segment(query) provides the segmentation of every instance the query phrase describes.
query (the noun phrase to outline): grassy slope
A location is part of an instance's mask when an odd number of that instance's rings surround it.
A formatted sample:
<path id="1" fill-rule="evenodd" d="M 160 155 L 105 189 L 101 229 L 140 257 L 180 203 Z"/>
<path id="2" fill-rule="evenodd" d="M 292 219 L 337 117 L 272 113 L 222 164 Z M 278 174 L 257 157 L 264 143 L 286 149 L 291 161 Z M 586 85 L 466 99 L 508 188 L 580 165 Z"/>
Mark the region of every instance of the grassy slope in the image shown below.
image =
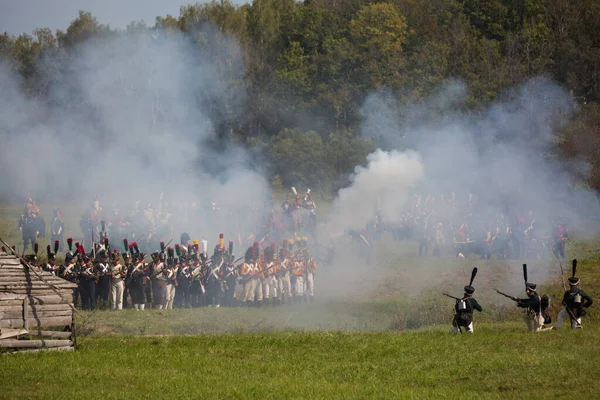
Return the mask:
<path id="1" fill-rule="evenodd" d="M 108 312 L 82 313 L 77 317 L 81 335 L 77 352 L 0 356 L 0 398 L 121 398 L 125 397 L 234 398 L 470 398 L 500 398 L 567 397 L 575 386 L 580 396 L 592 398 L 600 391 L 600 385 L 590 371 L 600 360 L 597 303 L 584 321 L 585 329 L 529 334 L 510 301 L 497 297 L 490 288 L 517 267 L 496 261 L 478 264 L 482 280 L 490 284 L 477 289 L 486 312 L 477 316 L 476 335 L 450 335 L 451 300 L 439 297 L 440 290 L 459 291 L 463 281 L 455 283 L 457 275 L 468 277 L 474 262 L 409 258 L 390 266 L 389 272 L 376 295 L 345 300 L 320 300 L 319 304 L 276 309 L 210 309 L 112 313 Z M 579 271 L 586 290 L 597 300 L 600 294 L 600 259 L 596 243 L 580 241 L 569 246 L 569 256 L 580 259 Z M 434 272 L 433 264 L 445 272 L 437 277 L 436 286 L 420 295 L 425 301 L 425 317 L 417 321 L 410 312 L 412 303 L 402 297 L 411 283 L 405 267 Z M 557 278 L 544 284 L 544 292 L 551 293 L 556 304 L 562 291 L 556 263 L 544 262 L 531 267 L 551 270 Z M 163 335 L 209 333 L 199 336 L 136 337 L 128 335 Z M 400 333 L 393 329 L 416 328 L 428 324 L 432 326 Z M 9 225 L 6 218 L 0 218 L 0 234 Z M 581 373 L 572 373 L 574 364 Z M 555 304 L 553 318 L 559 309 Z"/>
<path id="2" fill-rule="evenodd" d="M 2 382 L 1 398 L 232 398 L 540 398 L 560 398 L 572 394 L 571 387 L 576 387 L 580 398 L 593 398 L 600 390 L 600 384 L 589 368 L 597 364 L 600 352 L 600 337 L 595 329 L 525 334 L 520 323 L 500 326 L 480 326 L 475 336 L 464 335 L 456 337 L 440 330 L 404 333 L 281 332 L 264 334 L 214 335 L 202 336 L 83 338 L 77 352 L 69 354 L 18 355 L 4 356 L 0 364 Z M 581 372 L 572 374 L 573 365 Z"/>

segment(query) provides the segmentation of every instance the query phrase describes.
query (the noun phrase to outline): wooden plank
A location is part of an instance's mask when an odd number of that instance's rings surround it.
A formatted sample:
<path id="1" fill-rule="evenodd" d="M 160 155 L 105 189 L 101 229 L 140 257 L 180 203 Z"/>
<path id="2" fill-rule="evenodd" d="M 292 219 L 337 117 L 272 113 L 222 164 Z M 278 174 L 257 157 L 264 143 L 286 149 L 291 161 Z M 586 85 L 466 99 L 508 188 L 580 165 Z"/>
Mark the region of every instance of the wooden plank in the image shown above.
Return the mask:
<path id="1" fill-rule="evenodd" d="M 28 304 L 28 309 L 30 313 L 36 311 L 34 312 L 55 311 L 63 311 L 61 310 L 71 311 L 69 304 L 61 303 L 63 304 L 54 304 L 34 305 Z M 0 303 L 0 312 L 11 312 L 18 311 L 22 309 L 22 305 L 5 305 L 2 303 Z"/>
<path id="2" fill-rule="evenodd" d="M 39 288 L 35 289 L 23 287 L 19 287 L 21 288 L 15 288 L 5 289 L 8 291 L 12 293 L 18 294 L 22 294 L 36 296 L 42 296 L 49 295 L 54 291 Z M 63 290 L 68 291 L 69 291 L 69 295 L 71 290 L 70 288 L 62 288 Z M 0 288 L 0 290 L 4 290 L 2 289 Z"/>
<path id="3" fill-rule="evenodd" d="M 0 342 L 0 348 L 46 348 L 63 347 L 72 346 L 73 342 L 70 340 L 25 340 L 11 339 L 7 339 Z"/>
<path id="4" fill-rule="evenodd" d="M 0 335 L 0 340 L 1 340 L 29 333 L 29 331 L 25 329 L 5 329 L 7 328 L 3 329 Z"/>
<path id="5" fill-rule="evenodd" d="M 12 354 L 31 353 L 35 353 L 53 351 L 75 351 L 75 348 L 72 346 L 66 346 L 64 347 L 58 347 L 48 348 L 36 349 L 24 350 L 20 350 L 9 352 L 3 354 Z"/>
<path id="6" fill-rule="evenodd" d="M 65 292 L 64 296 L 59 296 L 55 294 L 35 294 L 29 297 L 29 299 L 27 295 L 14 295 L 19 297 L 14 300 L 0 300 L 0 306 L 9 306 L 18 305 L 22 304 L 22 299 L 27 298 L 30 305 L 36 305 L 59 304 L 71 304 L 73 301 L 72 292 L 73 291 L 69 290 Z"/>
<path id="7" fill-rule="evenodd" d="M 30 311 L 27 312 L 27 316 L 25 316 L 22 309 L 19 311 L 8 311 L 4 312 L 4 319 L 12 319 L 23 318 L 24 322 L 28 321 L 29 322 L 34 319 L 39 318 L 56 317 L 69 316 L 73 313 L 71 309 L 65 310 L 58 310 L 42 311 L 38 312 Z"/>
<path id="8" fill-rule="evenodd" d="M 31 331 L 28 331 L 29 334 L 33 336 L 51 337 L 54 338 L 70 339 L 71 335 L 72 337 L 72 332 L 55 331 L 41 330 L 35 330 Z"/>
<path id="9" fill-rule="evenodd" d="M 49 317 L 45 317 L 34 319 L 29 321 L 30 329 L 35 329 L 55 327 L 60 327 L 71 326 L 73 316 Z M 4 319 L 0 320 L 0 328 L 23 328 L 23 318 L 19 319 Z"/>
<path id="10" fill-rule="evenodd" d="M 0 328 L 13 328 L 11 329 L 19 328 L 23 328 L 23 319 L 21 318 L 19 319 L 1 319 L 0 322 Z"/>
<path id="11" fill-rule="evenodd" d="M 29 329 L 29 325 L 28 314 L 29 314 L 28 309 L 27 299 L 24 299 L 23 302 L 23 311 L 22 309 L 23 321 L 24 329 Z"/>
<path id="12" fill-rule="evenodd" d="M 68 290 L 63 296 L 58 296 L 57 294 L 45 295 L 33 295 L 29 297 L 29 304 L 38 304 L 42 305 L 49 304 L 72 304 L 73 300 L 72 291 Z"/>
<path id="13" fill-rule="evenodd" d="M 28 297 L 22 295 L 10 293 L 0 293 L 0 301 L 7 300 L 21 300 L 25 297 Z"/>
<path id="14" fill-rule="evenodd" d="M 0 308 L 3 307 L 8 307 L 19 306 L 22 302 L 22 300 L 0 300 Z M 25 295 L 24 297 L 26 297 Z"/>
<path id="15" fill-rule="evenodd" d="M 23 287 L 32 288 L 49 288 L 47 284 L 41 281 L 37 280 L 33 280 L 29 281 L 24 279 L 20 280 L 13 280 L 9 281 L 5 280 L 0 280 L 0 290 L 4 290 L 5 287 L 7 292 L 11 288 L 19 288 Z M 56 287 L 60 289 L 65 288 L 70 288 L 73 284 L 67 281 L 62 281 L 52 282 Z"/>

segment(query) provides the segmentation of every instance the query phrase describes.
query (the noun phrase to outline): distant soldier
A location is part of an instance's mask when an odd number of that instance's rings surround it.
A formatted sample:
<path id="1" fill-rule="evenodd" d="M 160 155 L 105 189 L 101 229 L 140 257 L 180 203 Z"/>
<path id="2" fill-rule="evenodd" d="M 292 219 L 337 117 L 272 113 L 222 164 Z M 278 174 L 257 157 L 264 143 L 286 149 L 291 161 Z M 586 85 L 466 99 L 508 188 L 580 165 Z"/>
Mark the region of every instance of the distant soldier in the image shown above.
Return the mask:
<path id="1" fill-rule="evenodd" d="M 178 260 L 174 256 L 173 249 L 168 248 L 169 256 L 167 259 L 167 267 L 164 272 L 166 278 L 165 299 L 165 309 L 172 309 L 174 303 L 177 280 Z"/>
<path id="2" fill-rule="evenodd" d="M 18 225 L 18 227 L 21 231 L 24 243 L 24 247 L 23 251 L 26 251 L 30 244 L 33 249 L 34 244 L 36 241 L 38 234 L 35 222 L 35 213 L 27 211 L 21 215 Z"/>
<path id="3" fill-rule="evenodd" d="M 80 257 L 79 262 L 79 279 L 80 291 L 82 299 L 82 308 L 85 310 L 94 310 L 96 303 L 95 288 L 96 290 L 96 277 L 94 267 L 92 260 L 86 257 L 84 252 Z"/>
<path id="4" fill-rule="evenodd" d="M 150 269 L 150 275 L 152 290 L 153 308 L 158 309 L 163 309 L 165 302 L 166 278 L 163 272 L 165 268 L 164 260 L 165 260 L 163 251 L 160 253 L 155 253 L 152 255 L 153 263 Z"/>
<path id="5" fill-rule="evenodd" d="M 110 279 L 111 289 L 111 310 L 122 310 L 123 306 L 124 279 L 126 275 L 126 268 L 120 263 L 119 254 L 118 252 L 113 253 L 111 261 L 112 265 L 110 270 L 110 274 L 111 280 Z"/>
<path id="6" fill-rule="evenodd" d="M 302 252 L 304 268 L 304 292 L 310 302 L 313 303 L 314 299 L 314 278 L 317 268 L 316 261 L 312 257 L 308 248 L 308 243 L 307 245 L 308 238 L 303 236 L 303 248 Z"/>
<path id="7" fill-rule="evenodd" d="M 53 219 L 51 223 L 51 230 L 52 234 L 51 239 L 52 242 L 58 241 L 60 245 L 59 251 L 63 251 L 64 235 L 64 223 L 62 220 L 62 214 L 61 210 L 57 208 L 53 212 Z"/>
<path id="8" fill-rule="evenodd" d="M 99 262 L 95 266 L 98 279 L 96 287 L 96 300 L 97 304 L 99 303 L 102 309 L 106 308 L 109 304 L 110 284 L 110 265 L 108 261 L 108 256 L 106 250 L 102 250 L 98 258 Z"/>
<path id="9" fill-rule="evenodd" d="M 259 246 L 258 242 L 254 242 L 254 244 L 245 251 L 244 262 L 241 267 L 240 273 L 241 283 L 243 285 L 243 289 L 241 301 L 243 301 L 246 306 L 250 307 L 254 305 L 254 300 L 257 282 L 258 282 L 259 271 L 256 265 L 259 250 Z"/>
<path id="10" fill-rule="evenodd" d="M 278 268 L 277 275 L 278 284 L 281 303 L 285 303 L 287 301 L 290 305 L 292 302 L 292 291 L 290 275 L 290 270 L 293 263 L 291 261 L 288 256 L 293 242 L 289 242 L 287 239 L 283 241 L 283 245 L 279 252 L 279 262 L 281 263 Z"/>
<path id="11" fill-rule="evenodd" d="M 294 303 L 298 304 L 302 302 L 304 298 L 304 284 L 305 266 L 303 260 L 294 256 L 294 257 L 291 263 L 291 279 Z M 296 237 L 297 252 L 301 251 L 302 242 L 300 237 Z"/>
<path id="12" fill-rule="evenodd" d="M 145 306 L 144 280 L 145 276 L 144 269 L 144 265 L 143 261 L 145 257 L 144 253 L 138 253 L 133 258 L 133 267 L 130 273 L 128 278 L 131 297 L 133 306 L 137 310 L 144 310 Z"/>
<path id="13" fill-rule="evenodd" d="M 557 258 L 564 259 L 565 245 L 566 238 L 568 237 L 568 232 L 563 223 L 557 222 L 556 227 L 553 233 L 553 239 L 554 243 L 553 250 L 554 254 Z"/>
<path id="14" fill-rule="evenodd" d="M 581 289 L 578 286 L 581 280 L 577 277 L 573 276 L 568 278 L 570 289 L 564 293 L 562 303 L 565 307 L 559 312 L 555 329 L 559 329 L 562 325 L 563 319 L 568 316 L 570 319 L 572 328 L 582 328 L 581 322 L 581 318 L 586 315 L 586 309 L 592 305 L 593 301 L 591 297 Z"/>
<path id="15" fill-rule="evenodd" d="M 56 264 L 55 259 L 55 255 L 56 254 L 51 251 L 51 246 L 47 244 L 47 259 L 48 257 L 47 263 L 43 264 L 42 267 L 43 270 L 50 273 L 54 275 L 58 275 L 59 270 L 59 266 L 57 265 Z"/>

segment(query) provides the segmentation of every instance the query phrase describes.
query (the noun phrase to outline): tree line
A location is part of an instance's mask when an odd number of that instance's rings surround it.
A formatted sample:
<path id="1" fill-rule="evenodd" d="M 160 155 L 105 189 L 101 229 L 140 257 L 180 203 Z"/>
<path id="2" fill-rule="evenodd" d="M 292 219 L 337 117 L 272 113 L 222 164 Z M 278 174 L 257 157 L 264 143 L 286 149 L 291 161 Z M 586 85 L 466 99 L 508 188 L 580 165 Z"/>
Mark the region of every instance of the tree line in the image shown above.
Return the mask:
<path id="1" fill-rule="evenodd" d="M 133 22 L 124 30 L 116 30 L 101 24 L 89 13 L 82 11 L 66 30 L 37 29 L 32 34 L 0 35 L 0 58 L 23 78 L 23 91 L 29 96 L 48 102 L 49 88 L 69 66 L 70 56 L 80 44 L 97 37 L 128 35 L 147 30 L 193 34 L 208 23 L 236 39 L 242 48 L 244 69 L 242 77 L 227 83 L 244 90 L 248 97 L 242 118 L 235 114 L 222 126 L 223 136 L 267 156 L 269 170 L 275 184 L 321 187 L 326 191 L 340 187 L 348 175 L 378 144 L 376 140 L 360 137 L 361 108 L 368 93 L 386 88 L 401 102 L 420 102 L 436 91 L 444 81 L 455 78 L 462 80 L 468 88 L 467 100 L 460 105 L 468 111 L 481 109 L 495 101 L 506 91 L 533 77 L 546 76 L 568 89 L 580 107 L 576 116 L 563 129 L 554 152 L 556 156 L 582 158 L 592 166 L 591 173 L 584 175 L 585 184 L 600 189 L 600 76 L 600 6 L 594 1 L 552 0 L 370 0 L 256 0 L 238 7 L 225 0 L 181 7 L 179 16 L 157 17 L 154 26 Z M 214 54 L 215 62 L 226 66 L 228 54 Z"/>

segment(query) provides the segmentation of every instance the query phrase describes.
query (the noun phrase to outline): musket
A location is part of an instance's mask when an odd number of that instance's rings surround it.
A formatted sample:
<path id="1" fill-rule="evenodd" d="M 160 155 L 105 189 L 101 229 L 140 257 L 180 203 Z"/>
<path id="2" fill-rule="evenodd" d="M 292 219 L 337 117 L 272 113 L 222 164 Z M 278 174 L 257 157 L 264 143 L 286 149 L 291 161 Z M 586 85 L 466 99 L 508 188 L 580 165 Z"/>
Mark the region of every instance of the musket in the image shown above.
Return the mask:
<path id="1" fill-rule="evenodd" d="M 461 301 L 462 299 L 452 296 L 446 293 L 442 293 L 442 295 L 444 295 L 453 299 L 458 300 L 456 301 Z"/>
<path id="2" fill-rule="evenodd" d="M 561 274 L 561 278 L 563 286 L 564 291 L 567 291 L 566 286 L 564 279 L 564 273 L 561 260 L 560 259 L 554 251 L 553 253 L 558 261 L 559 263 Z"/>
<path id="3" fill-rule="evenodd" d="M 519 299 L 517 297 L 511 296 L 499 291 L 499 290 L 494 288 L 495 291 L 500 294 L 514 301 L 519 301 Z"/>

